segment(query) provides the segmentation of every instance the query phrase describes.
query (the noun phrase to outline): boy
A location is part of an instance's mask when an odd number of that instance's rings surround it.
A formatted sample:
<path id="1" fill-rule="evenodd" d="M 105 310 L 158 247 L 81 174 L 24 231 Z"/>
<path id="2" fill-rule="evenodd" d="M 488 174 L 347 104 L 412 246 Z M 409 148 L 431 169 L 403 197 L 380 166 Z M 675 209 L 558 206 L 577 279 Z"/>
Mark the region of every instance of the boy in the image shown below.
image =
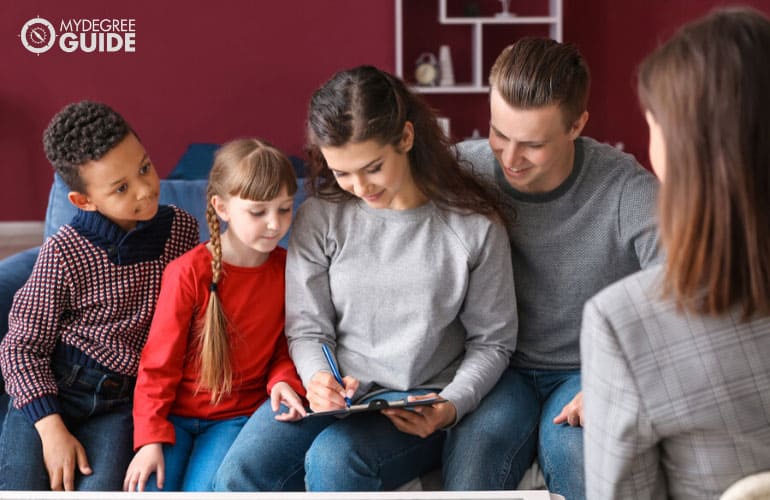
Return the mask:
<path id="1" fill-rule="evenodd" d="M 146 151 L 124 119 L 106 105 L 86 101 L 65 106 L 52 120 L 43 136 L 46 155 L 70 189 L 69 201 L 80 209 L 75 217 L 45 242 L 28 282 L 16 293 L 9 317 L 9 330 L 0 347 L 0 363 L 8 392 L 12 399 L 0 439 L 0 489 L 21 490 L 119 490 L 132 453 L 131 399 L 138 363 L 155 307 L 162 273 L 167 263 L 198 244 L 198 222 L 182 209 L 158 205 L 160 182 Z"/>

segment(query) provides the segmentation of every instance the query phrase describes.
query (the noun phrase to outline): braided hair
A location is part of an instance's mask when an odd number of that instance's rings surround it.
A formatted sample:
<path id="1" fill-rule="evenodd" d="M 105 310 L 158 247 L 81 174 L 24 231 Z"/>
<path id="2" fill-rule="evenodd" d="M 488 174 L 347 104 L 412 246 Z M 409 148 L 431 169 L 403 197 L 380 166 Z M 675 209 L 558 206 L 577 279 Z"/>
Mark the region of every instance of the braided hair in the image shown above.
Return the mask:
<path id="1" fill-rule="evenodd" d="M 285 187 L 290 196 L 297 192 L 296 176 L 292 165 L 285 155 L 265 141 L 253 139 L 237 139 L 222 146 L 216 153 L 207 188 L 207 203 L 206 217 L 210 233 L 209 249 L 212 255 L 211 265 L 212 275 L 209 298 L 198 339 L 200 350 L 200 373 L 198 387 L 208 389 L 211 393 L 211 403 L 215 404 L 231 393 L 233 372 L 231 360 L 227 318 L 222 307 L 218 289 L 223 279 L 220 222 L 212 202 L 214 196 L 224 199 L 236 196 L 255 201 L 273 200 Z"/>

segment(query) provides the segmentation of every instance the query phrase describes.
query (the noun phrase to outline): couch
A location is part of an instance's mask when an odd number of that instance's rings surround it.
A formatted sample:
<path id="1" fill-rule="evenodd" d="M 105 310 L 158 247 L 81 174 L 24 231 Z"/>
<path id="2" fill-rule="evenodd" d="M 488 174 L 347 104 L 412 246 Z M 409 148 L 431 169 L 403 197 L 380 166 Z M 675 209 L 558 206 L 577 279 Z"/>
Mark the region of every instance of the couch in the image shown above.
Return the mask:
<path id="1" fill-rule="evenodd" d="M 175 205 L 184 209 L 197 218 L 200 229 L 200 241 L 205 241 L 210 237 L 205 217 L 205 201 L 206 177 L 213 161 L 213 156 L 218 145 L 198 143 L 190 145 L 172 172 L 160 182 L 160 203 Z M 8 330 L 8 315 L 15 292 L 25 283 L 29 276 L 38 255 L 39 247 L 34 247 L 0 260 L 0 340 Z M 60 226 L 69 222 L 77 211 L 67 199 L 68 188 L 58 175 L 54 175 L 49 195 L 44 228 L 44 239 L 56 232 Z M 416 479 L 399 489 L 405 490 L 440 489 L 441 480 L 439 471 L 434 471 L 421 479 Z M 536 489 L 546 487 L 536 462 L 527 472 L 519 485 L 519 489 Z M 298 176 L 299 188 L 294 200 L 295 213 L 298 206 L 305 198 L 304 182 L 305 166 L 302 160 L 294 156 L 290 157 Z M 0 432 L 7 403 L 7 397 L 0 377 Z M 285 248 L 288 243 L 288 233 L 279 244 Z"/>

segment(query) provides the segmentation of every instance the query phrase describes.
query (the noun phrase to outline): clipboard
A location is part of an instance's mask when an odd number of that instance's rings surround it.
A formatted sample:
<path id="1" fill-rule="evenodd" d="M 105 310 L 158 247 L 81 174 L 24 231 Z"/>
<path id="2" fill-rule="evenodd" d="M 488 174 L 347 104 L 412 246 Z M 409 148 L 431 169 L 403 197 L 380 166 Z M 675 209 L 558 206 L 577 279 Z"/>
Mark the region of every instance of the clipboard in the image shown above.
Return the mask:
<path id="1" fill-rule="evenodd" d="M 447 402 L 445 398 L 434 398 L 409 401 L 406 399 L 393 400 L 389 401 L 384 399 L 375 399 L 363 404 L 356 404 L 349 407 L 336 410 L 332 410 L 319 412 L 313 412 L 309 410 L 306 418 L 316 416 L 341 416 L 355 413 L 375 411 L 391 408 L 406 409 L 419 406 L 428 406 L 433 404 Z"/>

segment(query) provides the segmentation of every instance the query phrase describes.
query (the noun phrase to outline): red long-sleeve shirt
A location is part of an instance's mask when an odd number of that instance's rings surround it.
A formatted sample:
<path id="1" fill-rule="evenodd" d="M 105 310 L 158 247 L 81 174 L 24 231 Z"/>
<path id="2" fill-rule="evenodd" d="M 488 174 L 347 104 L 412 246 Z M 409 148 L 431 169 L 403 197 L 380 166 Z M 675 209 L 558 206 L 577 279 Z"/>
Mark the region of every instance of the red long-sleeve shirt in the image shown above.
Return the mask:
<path id="1" fill-rule="evenodd" d="M 278 246 L 260 267 L 239 267 L 223 263 L 223 271 L 217 289 L 228 323 L 233 379 L 232 393 L 214 406 L 210 401 L 210 392 L 202 388 L 198 391 L 199 361 L 199 326 L 203 319 L 210 295 L 209 288 L 212 279 L 211 256 L 205 245 L 201 244 L 168 265 L 164 273 L 156 311 L 140 362 L 134 401 L 134 449 L 149 443 L 175 443 L 173 426 L 167 419 L 168 414 L 214 420 L 250 415 L 268 396 L 273 385 L 280 381 L 288 382 L 298 394 L 304 395 L 304 390 L 289 355 L 284 331 L 284 275 L 286 251 Z"/>

